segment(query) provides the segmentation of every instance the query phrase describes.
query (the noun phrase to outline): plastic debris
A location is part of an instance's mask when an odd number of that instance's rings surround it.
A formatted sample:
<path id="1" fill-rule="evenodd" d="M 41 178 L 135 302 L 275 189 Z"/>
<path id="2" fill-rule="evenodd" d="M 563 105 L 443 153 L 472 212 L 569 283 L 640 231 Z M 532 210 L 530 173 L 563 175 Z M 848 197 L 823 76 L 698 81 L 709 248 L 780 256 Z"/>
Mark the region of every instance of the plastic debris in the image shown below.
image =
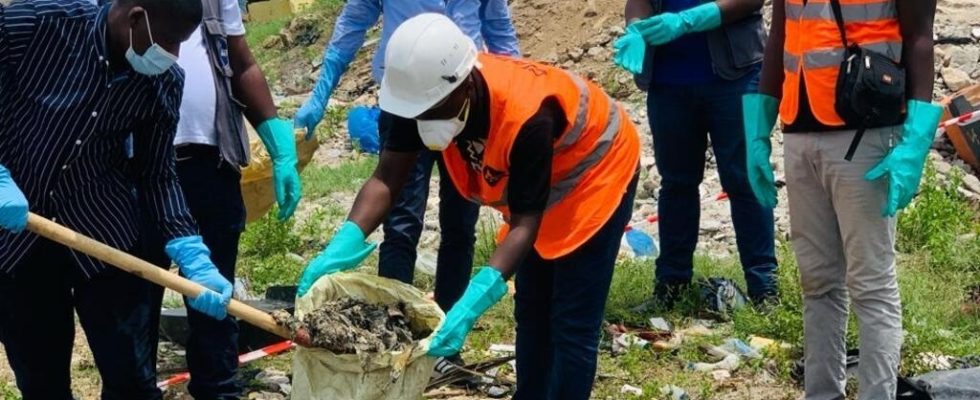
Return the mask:
<path id="1" fill-rule="evenodd" d="M 353 143 L 362 151 L 373 154 L 380 154 L 380 137 L 379 133 L 378 122 L 381 111 L 378 107 L 355 106 L 348 112 L 348 132 Z"/>
<path id="2" fill-rule="evenodd" d="M 649 323 L 650 323 L 650 327 L 657 330 L 670 332 L 672 329 L 669 323 L 664 318 L 658 317 L 653 317 L 655 318 L 650 318 Z"/>
<path id="3" fill-rule="evenodd" d="M 664 385 L 660 390 L 661 394 L 665 396 L 669 396 L 669 400 L 690 400 L 689 396 L 684 389 L 673 385 Z"/>
<path id="4" fill-rule="evenodd" d="M 762 358 L 761 354 L 754 348 L 737 338 L 730 338 L 725 340 L 725 341 L 721 348 L 729 353 L 752 359 Z"/>
<path id="5" fill-rule="evenodd" d="M 716 363 L 688 363 L 687 369 L 692 371 L 707 372 L 719 370 L 734 371 L 740 366 L 739 356 L 733 354 L 729 354 L 723 360 Z"/>
<path id="6" fill-rule="evenodd" d="M 748 339 L 748 344 L 756 350 L 761 351 L 766 349 L 773 350 L 788 350 L 792 348 L 790 344 L 762 337 L 751 335 Z"/>
<path id="7" fill-rule="evenodd" d="M 950 356 L 929 352 L 925 353 L 918 354 L 918 361 L 933 371 L 942 370 L 948 370 L 952 368 L 954 358 Z"/>
<path id="8" fill-rule="evenodd" d="M 649 341 L 642 339 L 631 333 L 627 333 L 619 336 L 614 339 L 612 345 L 612 353 L 615 355 L 626 353 L 629 349 L 634 347 L 643 348 L 647 347 L 650 343 Z"/>
<path id="9" fill-rule="evenodd" d="M 627 226 L 625 234 L 625 239 L 628 245 L 636 257 L 657 257 L 659 254 L 659 249 L 655 240 L 649 235 L 641 230 Z"/>
<path id="10" fill-rule="evenodd" d="M 516 346 L 511 344 L 492 344 L 489 348 L 490 353 L 496 353 L 500 355 L 507 355 L 516 354 Z"/>
<path id="11" fill-rule="evenodd" d="M 715 381 L 720 382 L 728 379 L 731 378 L 731 373 L 727 370 L 716 370 L 711 372 L 712 377 Z"/>
<path id="12" fill-rule="evenodd" d="M 620 393 L 624 394 L 628 394 L 637 396 L 641 396 L 643 395 L 643 391 L 641 388 L 633 386 L 628 384 L 624 384 L 620 389 Z"/>

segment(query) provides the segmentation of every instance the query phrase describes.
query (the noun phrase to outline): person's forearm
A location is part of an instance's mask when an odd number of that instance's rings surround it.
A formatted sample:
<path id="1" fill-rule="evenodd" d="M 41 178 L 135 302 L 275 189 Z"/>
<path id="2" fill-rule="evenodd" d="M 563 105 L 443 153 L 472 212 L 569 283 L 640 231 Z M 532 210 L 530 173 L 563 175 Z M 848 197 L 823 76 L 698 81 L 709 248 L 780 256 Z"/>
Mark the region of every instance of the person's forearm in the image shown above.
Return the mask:
<path id="1" fill-rule="evenodd" d="M 243 36 L 229 37 L 229 54 L 231 58 L 231 64 L 234 74 L 231 80 L 233 93 L 237 99 L 245 105 L 244 115 L 253 126 L 257 127 L 266 121 L 277 116 L 277 110 L 272 97 L 267 80 L 255 60 Z"/>
<path id="2" fill-rule="evenodd" d="M 625 12 L 626 26 L 637 20 L 648 18 L 653 15 L 653 8 L 648 0 L 627 0 L 625 8 Z"/>
<path id="3" fill-rule="evenodd" d="M 374 173 L 362 187 L 355 198 L 354 203 L 348 216 L 348 220 L 357 224 L 366 235 L 376 229 L 381 224 L 398 197 L 404 185 L 408 180 L 417 159 L 417 153 L 398 153 L 383 151 L 378 164 Z"/>
<path id="4" fill-rule="evenodd" d="M 936 7 L 936 0 L 899 0 L 897 6 L 903 41 L 903 49 L 902 60 L 906 67 L 907 79 L 907 94 L 910 98 L 927 102 L 931 101 L 935 74 L 933 42 L 933 23 Z"/>
<path id="5" fill-rule="evenodd" d="M 541 214 L 516 214 L 511 216 L 510 230 L 504 239 L 498 246 L 489 260 L 489 264 L 500 272 L 504 279 L 508 279 L 515 274 L 518 267 L 532 247 L 536 239 L 542 216 Z"/>
<path id="6" fill-rule="evenodd" d="M 764 5 L 764 0 L 717 0 L 716 2 L 721 12 L 723 25 L 738 21 L 762 9 Z"/>
<path id="7" fill-rule="evenodd" d="M 759 93 L 765 94 L 778 99 L 782 97 L 782 86 L 784 78 L 784 71 L 783 62 L 785 34 L 785 9 L 783 1 L 773 1 L 773 17 L 769 35 L 765 50 L 759 86 Z"/>

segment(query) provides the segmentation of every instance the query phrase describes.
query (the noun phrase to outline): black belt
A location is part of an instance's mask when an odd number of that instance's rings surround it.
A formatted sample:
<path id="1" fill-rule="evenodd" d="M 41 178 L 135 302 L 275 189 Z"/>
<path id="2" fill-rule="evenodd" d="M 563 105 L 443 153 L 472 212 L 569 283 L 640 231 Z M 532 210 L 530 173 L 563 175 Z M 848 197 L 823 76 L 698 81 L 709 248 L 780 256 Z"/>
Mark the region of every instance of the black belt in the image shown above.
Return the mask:
<path id="1" fill-rule="evenodd" d="M 219 159 L 220 155 L 218 147 L 216 146 L 200 144 L 182 144 L 176 146 L 175 150 L 177 161 L 183 161 L 193 159 Z"/>

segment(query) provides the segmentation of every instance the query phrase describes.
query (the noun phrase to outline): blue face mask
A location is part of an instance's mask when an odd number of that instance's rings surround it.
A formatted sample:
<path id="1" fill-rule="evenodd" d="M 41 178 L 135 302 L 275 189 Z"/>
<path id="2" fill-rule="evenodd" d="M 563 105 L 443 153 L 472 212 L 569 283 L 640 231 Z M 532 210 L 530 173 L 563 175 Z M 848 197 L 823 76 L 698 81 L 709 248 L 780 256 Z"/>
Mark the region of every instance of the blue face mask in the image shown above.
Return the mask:
<path id="1" fill-rule="evenodd" d="M 152 45 L 141 55 L 136 54 L 132 42 L 132 28 L 129 32 L 130 45 L 125 55 L 127 60 L 136 72 L 144 75 L 151 76 L 162 74 L 171 68 L 177 62 L 177 57 L 163 49 L 153 40 L 149 20 L 148 14 L 144 11 L 148 34 Z"/>

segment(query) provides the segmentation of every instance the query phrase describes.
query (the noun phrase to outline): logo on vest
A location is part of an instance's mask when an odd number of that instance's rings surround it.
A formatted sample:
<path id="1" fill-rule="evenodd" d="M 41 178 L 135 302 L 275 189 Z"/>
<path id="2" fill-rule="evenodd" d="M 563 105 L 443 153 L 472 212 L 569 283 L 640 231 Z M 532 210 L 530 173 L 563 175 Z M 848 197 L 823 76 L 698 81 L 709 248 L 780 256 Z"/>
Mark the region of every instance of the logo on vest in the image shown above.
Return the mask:
<path id="1" fill-rule="evenodd" d="M 487 166 L 484 166 L 482 172 L 483 177 L 486 182 L 491 186 L 495 186 L 505 176 L 504 172 L 496 170 Z"/>

